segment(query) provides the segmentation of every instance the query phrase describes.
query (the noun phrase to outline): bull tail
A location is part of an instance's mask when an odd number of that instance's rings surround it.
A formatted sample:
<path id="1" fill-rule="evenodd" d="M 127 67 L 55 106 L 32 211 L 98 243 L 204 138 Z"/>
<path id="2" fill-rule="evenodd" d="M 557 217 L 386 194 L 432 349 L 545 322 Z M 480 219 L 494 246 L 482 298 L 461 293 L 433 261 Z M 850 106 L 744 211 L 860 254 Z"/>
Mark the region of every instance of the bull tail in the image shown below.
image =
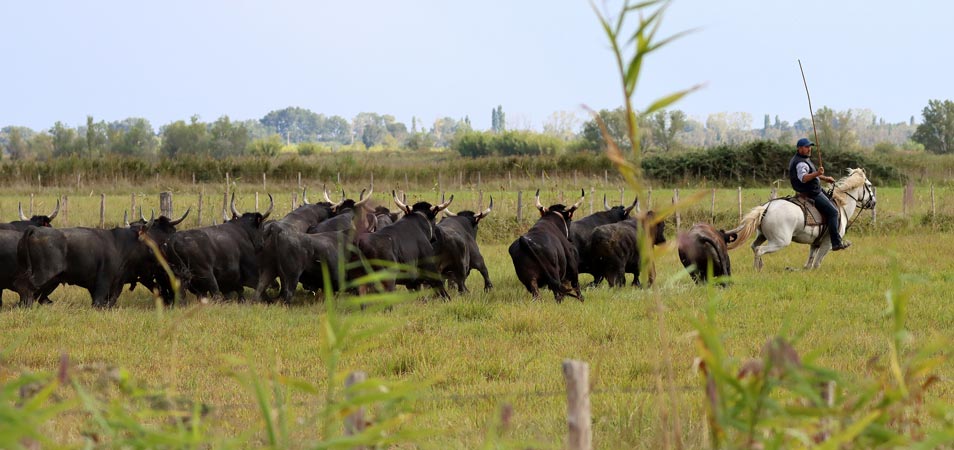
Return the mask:
<path id="1" fill-rule="evenodd" d="M 711 255 L 715 256 L 716 260 L 712 261 L 714 273 L 717 268 L 724 269 L 727 273 L 724 275 L 729 275 L 731 271 L 730 266 L 730 260 L 727 254 L 724 250 L 725 246 L 713 240 L 711 236 L 705 235 L 699 237 L 700 242 L 711 251 Z M 708 268 L 700 268 L 704 271 L 708 270 Z"/>
<path id="2" fill-rule="evenodd" d="M 21 283 L 25 282 L 30 289 L 36 289 L 36 284 L 33 276 L 32 263 L 33 259 L 30 254 L 30 247 L 27 243 L 32 238 L 36 228 L 32 227 L 26 230 L 17 245 L 17 271 L 16 282 Z"/>
<path id="3" fill-rule="evenodd" d="M 749 211 L 743 218 L 738 227 L 725 233 L 737 233 L 737 239 L 728 244 L 728 249 L 732 250 L 740 246 L 754 234 L 761 224 L 762 218 L 767 208 L 767 203 L 756 207 Z"/>
<path id="4" fill-rule="evenodd" d="M 543 263 L 543 261 L 533 245 L 524 236 L 520 236 L 519 240 L 521 247 L 527 251 L 533 258 L 540 268 L 543 279 L 547 286 L 558 289 L 565 294 L 566 290 L 562 286 L 559 275 L 550 271 L 548 265 Z"/>

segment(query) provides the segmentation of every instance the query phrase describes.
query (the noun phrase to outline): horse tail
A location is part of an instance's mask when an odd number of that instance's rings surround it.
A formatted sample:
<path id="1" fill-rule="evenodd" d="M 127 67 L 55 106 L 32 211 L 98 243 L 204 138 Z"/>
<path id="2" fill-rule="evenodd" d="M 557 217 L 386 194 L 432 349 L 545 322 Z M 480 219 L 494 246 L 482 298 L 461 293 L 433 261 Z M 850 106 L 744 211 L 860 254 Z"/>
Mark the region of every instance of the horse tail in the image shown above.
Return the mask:
<path id="1" fill-rule="evenodd" d="M 767 208 L 768 203 L 756 207 L 749 211 L 743 218 L 738 227 L 725 233 L 737 233 L 737 239 L 727 245 L 728 249 L 732 250 L 740 246 L 754 234 L 760 225 L 764 214 Z"/>

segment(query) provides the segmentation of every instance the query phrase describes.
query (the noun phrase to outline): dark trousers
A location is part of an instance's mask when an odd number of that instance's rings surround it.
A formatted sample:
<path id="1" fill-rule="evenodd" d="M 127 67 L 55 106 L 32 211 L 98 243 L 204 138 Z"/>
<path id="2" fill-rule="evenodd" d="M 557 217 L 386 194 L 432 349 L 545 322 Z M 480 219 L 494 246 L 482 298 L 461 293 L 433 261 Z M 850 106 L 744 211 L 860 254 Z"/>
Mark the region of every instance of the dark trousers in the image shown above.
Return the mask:
<path id="1" fill-rule="evenodd" d="M 839 232 L 840 227 L 839 214 L 838 210 L 831 199 L 823 193 L 820 193 L 813 198 L 816 208 L 825 216 L 827 224 L 828 224 L 832 247 L 837 247 L 841 245 L 842 241 Z"/>

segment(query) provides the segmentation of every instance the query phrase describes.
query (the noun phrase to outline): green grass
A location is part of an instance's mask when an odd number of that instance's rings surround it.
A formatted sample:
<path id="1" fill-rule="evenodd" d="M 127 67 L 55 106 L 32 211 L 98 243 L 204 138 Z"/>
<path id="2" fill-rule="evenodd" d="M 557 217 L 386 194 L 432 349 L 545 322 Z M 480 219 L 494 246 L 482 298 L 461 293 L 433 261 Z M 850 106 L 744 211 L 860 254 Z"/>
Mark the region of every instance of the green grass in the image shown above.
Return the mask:
<path id="1" fill-rule="evenodd" d="M 480 291 L 482 281 L 476 272 L 468 281 L 473 293 L 447 302 L 420 299 L 381 313 L 342 309 L 362 330 L 384 325 L 385 330 L 345 352 L 341 362 L 343 370 L 365 370 L 373 377 L 422 383 L 427 387 L 413 406 L 417 423 L 433 433 L 420 444 L 425 448 L 473 448 L 482 443 L 502 404 L 513 405 L 513 419 L 504 437 L 560 449 L 565 435 L 565 396 L 560 364 L 566 357 L 589 362 L 596 448 L 658 448 L 662 440 L 659 402 L 669 402 L 655 391 L 663 363 L 668 360 L 674 366 L 678 403 L 667 408 L 680 414 L 684 441 L 692 449 L 706 444 L 703 398 L 697 375 L 690 368 L 695 355 L 690 319 L 700 317 L 708 298 L 706 289 L 690 284 L 672 250 L 658 261 L 658 288 L 663 302 L 670 349 L 660 342 L 652 290 L 598 288 L 585 291 L 586 303 L 570 300 L 557 305 L 548 294 L 534 303 L 517 281 L 501 235 L 481 245 L 497 289 L 488 294 Z M 68 286 L 54 292 L 55 305 L 29 310 L 10 308 L 16 297 L 6 292 L 0 319 L 0 348 L 9 348 L 0 371 L 1 382 L 23 371 L 54 371 L 61 353 L 67 353 L 75 367 L 124 367 L 137 379 L 213 406 L 209 420 L 214 433 L 226 436 L 262 427 L 253 393 L 226 375 L 235 358 L 246 359 L 258 374 L 276 368 L 282 375 L 326 385 L 319 349 L 324 306 L 300 291 L 291 307 L 244 304 L 188 304 L 158 314 L 146 291 L 125 292 L 114 311 L 92 310 L 87 292 Z M 740 358 L 755 357 L 764 340 L 786 328 L 800 337 L 796 346 L 800 352 L 820 352 L 819 363 L 862 379 L 868 359 L 887 353 L 888 325 L 884 292 L 890 287 L 889 259 L 899 257 L 906 285 L 912 289 L 908 325 L 917 341 L 937 336 L 952 339 L 954 312 L 947 306 L 954 281 L 953 241 L 941 233 L 855 236 L 852 249 L 827 256 L 819 272 L 787 271 L 786 267 L 802 267 L 808 248 L 798 244 L 765 258 L 766 268 L 755 274 L 747 247 L 732 252 L 735 274 L 732 286 L 718 291 L 718 324 L 730 353 Z M 47 426 L 57 442 L 79 442 L 82 416 L 62 415 Z M 321 407 L 314 398 L 297 395 L 290 398 L 294 423 L 313 423 Z M 942 381 L 932 390 L 938 400 L 954 401 L 951 383 Z M 293 436 L 304 443 L 317 434 L 300 431 Z M 953 375 L 952 367 L 943 367 L 938 375 L 947 380 Z"/>

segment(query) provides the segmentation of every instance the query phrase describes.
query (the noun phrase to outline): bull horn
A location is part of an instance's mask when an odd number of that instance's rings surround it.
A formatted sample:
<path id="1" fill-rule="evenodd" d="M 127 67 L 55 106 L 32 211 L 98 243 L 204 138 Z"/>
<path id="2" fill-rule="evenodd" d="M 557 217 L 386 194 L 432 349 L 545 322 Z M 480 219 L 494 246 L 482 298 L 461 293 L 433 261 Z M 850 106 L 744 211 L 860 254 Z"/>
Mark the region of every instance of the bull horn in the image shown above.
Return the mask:
<path id="1" fill-rule="evenodd" d="M 303 190 L 302 195 L 303 205 L 309 205 L 310 203 L 308 200 L 306 192 L 307 191 L 307 187 L 304 187 Z"/>
<path id="2" fill-rule="evenodd" d="M 493 206 L 493 198 L 491 194 L 490 198 L 490 202 L 488 208 L 480 213 L 478 216 L 479 218 L 483 218 L 487 216 L 491 213 Z"/>
<path id="3" fill-rule="evenodd" d="M 342 198 L 341 202 L 343 203 L 347 198 L 346 193 L 344 189 L 341 190 L 342 194 Z"/>
<path id="4" fill-rule="evenodd" d="M 125 227 L 130 227 L 131 224 L 130 223 L 128 219 L 128 211 L 126 210 L 124 210 L 124 217 L 123 222 Z"/>
<path id="5" fill-rule="evenodd" d="M 142 206 L 140 206 L 139 210 L 140 216 L 140 218 L 143 223 L 147 222 L 147 221 L 143 214 Z"/>
<path id="6" fill-rule="evenodd" d="M 60 202 L 59 198 L 57 198 L 55 207 L 51 214 L 48 216 L 51 221 L 56 217 L 59 211 L 60 207 Z"/>
<path id="7" fill-rule="evenodd" d="M 263 213 L 263 218 L 262 216 L 263 221 L 265 219 L 272 213 L 274 205 L 273 198 L 271 194 L 267 194 L 269 198 L 270 204 L 269 208 Z"/>
<path id="8" fill-rule="evenodd" d="M 394 190 L 392 190 L 392 194 L 395 204 L 404 211 L 408 214 L 410 213 L 410 210 L 406 204 L 399 199 Z"/>
<path id="9" fill-rule="evenodd" d="M 356 202 L 354 206 L 356 208 L 363 205 L 369 200 L 371 199 L 373 192 L 373 186 L 368 192 L 367 197 L 363 197 L 364 193 L 364 190 L 362 190 L 361 197 L 358 198 L 364 198 Z"/>
<path id="10" fill-rule="evenodd" d="M 191 210 L 191 205 L 187 210 L 180 218 L 176 220 L 170 221 L 170 225 L 175 226 L 182 222 L 188 215 L 189 214 Z"/>
<path id="11" fill-rule="evenodd" d="M 628 207 L 624 209 L 624 216 L 629 215 L 631 211 L 635 208 L 636 208 L 637 212 L 639 212 L 638 205 L 639 205 L 638 196 L 634 199 L 634 202 Z"/>
<path id="12" fill-rule="evenodd" d="M 570 211 L 574 211 L 580 207 L 582 205 L 585 198 L 585 189 L 581 189 L 581 198 L 575 203 L 573 205 L 570 209 Z"/>
<path id="13" fill-rule="evenodd" d="M 233 217 L 240 217 L 241 213 L 239 212 L 235 206 L 235 193 L 233 192 L 231 197 L 230 206 L 230 210 L 233 215 Z"/>
<path id="14" fill-rule="evenodd" d="M 457 215 L 448 209 L 444 209 L 443 212 L 446 217 L 453 217 L 457 216 Z"/>
<path id="15" fill-rule="evenodd" d="M 540 203 L 540 193 L 539 188 L 536 192 L 535 197 L 535 204 L 538 210 L 542 211 L 540 212 L 545 212 L 546 208 Z"/>
<path id="16" fill-rule="evenodd" d="M 432 207 L 432 210 L 435 214 L 445 209 L 452 203 L 454 199 L 454 195 L 452 194 L 447 202 L 442 203 L 436 206 Z"/>
<path id="17" fill-rule="evenodd" d="M 223 224 L 229 222 L 230 218 L 229 218 L 226 210 L 224 209 L 222 210 L 223 218 Z"/>
<path id="18" fill-rule="evenodd" d="M 29 218 L 25 216 L 25 215 L 22 210 L 22 206 L 21 202 L 18 202 L 18 212 L 20 220 L 27 221 L 29 220 Z"/>
<path id="19" fill-rule="evenodd" d="M 331 200 L 327 190 L 325 186 L 323 184 L 323 194 L 325 201 L 331 204 L 335 204 L 335 202 Z"/>
<path id="20" fill-rule="evenodd" d="M 359 195 L 359 201 L 363 200 L 366 189 L 362 189 Z"/>
<path id="21" fill-rule="evenodd" d="M 604 194 L 603 202 L 604 208 L 605 210 L 609 210 L 611 209 L 607 202 L 606 194 Z"/>

